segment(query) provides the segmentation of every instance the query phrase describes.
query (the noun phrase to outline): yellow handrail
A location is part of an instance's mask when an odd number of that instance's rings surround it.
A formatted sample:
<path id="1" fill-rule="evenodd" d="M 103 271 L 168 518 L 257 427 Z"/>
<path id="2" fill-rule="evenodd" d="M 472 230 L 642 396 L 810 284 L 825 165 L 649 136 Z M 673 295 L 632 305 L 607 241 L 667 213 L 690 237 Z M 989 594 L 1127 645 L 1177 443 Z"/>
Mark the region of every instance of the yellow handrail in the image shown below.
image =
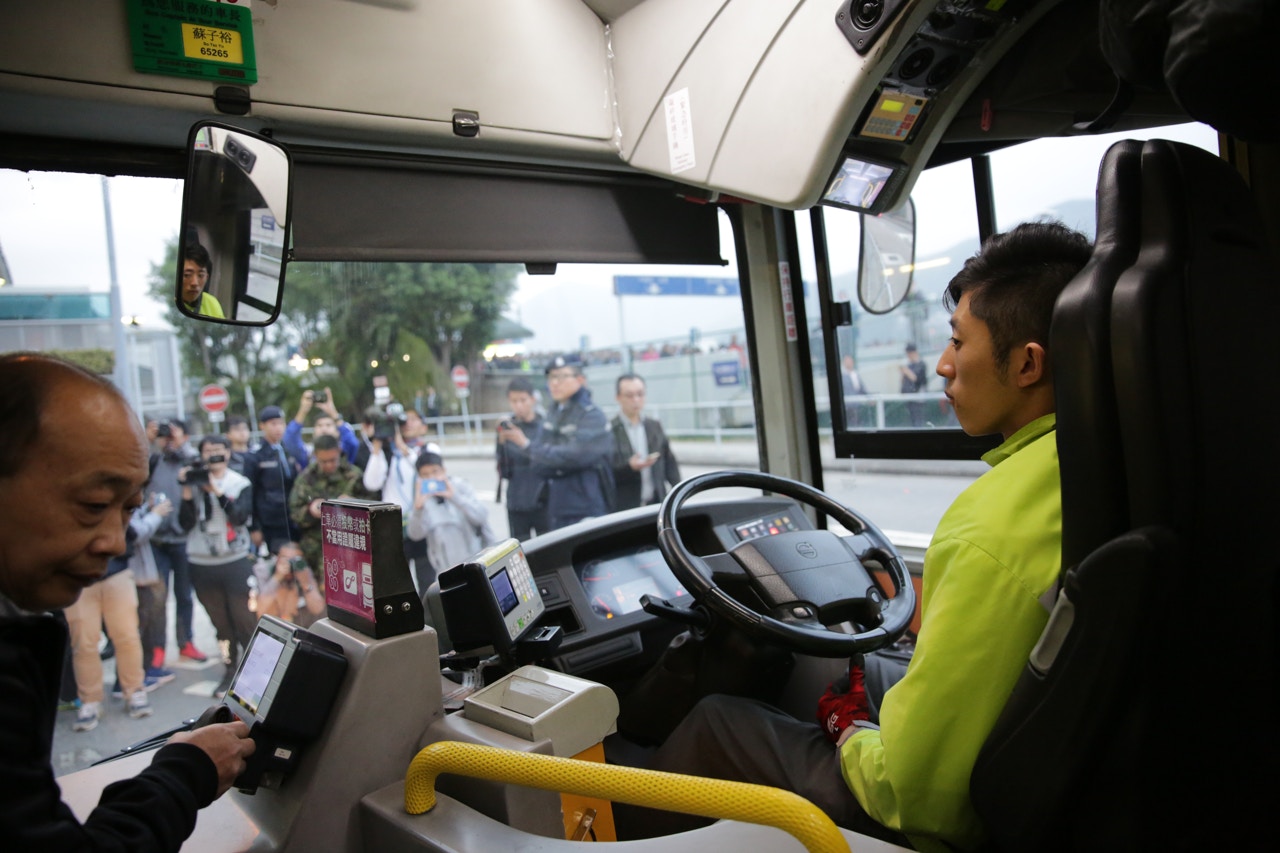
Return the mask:
<path id="1" fill-rule="evenodd" d="M 435 780 L 440 773 L 451 773 L 560 792 L 721 819 L 730 819 L 777 827 L 795 836 L 812 853 L 848 853 L 849 847 L 830 818 L 809 801 L 793 793 L 770 787 L 577 760 L 443 740 L 425 747 L 413 758 L 405 778 L 405 809 L 410 814 L 422 814 L 435 806 Z"/>

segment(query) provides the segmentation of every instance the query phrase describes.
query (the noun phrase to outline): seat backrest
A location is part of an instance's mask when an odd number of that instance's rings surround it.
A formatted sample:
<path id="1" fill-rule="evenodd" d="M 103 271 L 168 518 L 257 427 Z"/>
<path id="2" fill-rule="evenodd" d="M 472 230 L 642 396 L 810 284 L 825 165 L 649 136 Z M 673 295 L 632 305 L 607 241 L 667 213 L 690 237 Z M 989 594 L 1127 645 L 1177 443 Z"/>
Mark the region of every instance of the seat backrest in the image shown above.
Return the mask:
<path id="1" fill-rule="evenodd" d="M 970 784 L 973 801 L 999 850 L 1255 848 L 1266 835 L 1276 756 L 1270 701 L 1274 688 L 1274 617 L 1278 560 L 1266 541 L 1273 489 L 1280 480 L 1280 452 L 1273 437 L 1278 402 L 1264 379 L 1262 352 L 1278 282 L 1252 199 L 1239 177 L 1224 161 L 1192 147 L 1157 139 L 1142 146 L 1139 194 L 1114 194 L 1107 203 L 1138 209 L 1140 246 L 1110 293 L 1110 334 L 1091 337 L 1091 371 L 1109 359 L 1113 393 L 1098 393 L 1114 403 L 1114 422 L 1090 400 L 1081 414 L 1073 390 L 1059 397 L 1058 430 L 1064 501 L 1064 583 L 1048 626 L 979 758 Z M 1073 563 L 1066 551 L 1105 534 L 1111 518 L 1126 515 L 1124 531 Z M 1067 508 L 1081 499 L 1107 505 L 1108 517 Z M 1055 380 L 1071 368 L 1054 344 Z"/>
<path id="2" fill-rule="evenodd" d="M 1137 257 L 1140 237 L 1141 141 L 1125 140 L 1112 145 L 1101 162 L 1097 184 L 1095 245 L 1090 261 L 1060 295 L 1055 306 L 1050 335 L 1057 414 L 1057 437 L 1060 462 L 1063 512 L 1063 569 L 1077 565 L 1085 556 L 1129 527 L 1128 499 L 1123 479 L 1115 475 L 1124 468 L 1110 353 L 1111 295 L 1119 276 Z"/>

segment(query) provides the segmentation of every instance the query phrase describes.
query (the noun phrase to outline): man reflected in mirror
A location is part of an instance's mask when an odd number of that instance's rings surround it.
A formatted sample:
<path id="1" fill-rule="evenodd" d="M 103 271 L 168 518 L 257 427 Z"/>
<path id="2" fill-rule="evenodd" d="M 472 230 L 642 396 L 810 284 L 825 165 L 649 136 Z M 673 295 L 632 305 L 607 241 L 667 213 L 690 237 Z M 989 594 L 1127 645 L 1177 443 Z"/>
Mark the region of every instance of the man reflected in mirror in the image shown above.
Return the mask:
<path id="1" fill-rule="evenodd" d="M 225 320 L 225 315 L 221 305 L 217 299 L 206 291 L 212 267 L 212 263 L 208 250 L 198 243 L 189 243 L 184 246 L 182 273 L 182 302 L 189 313 Z"/>

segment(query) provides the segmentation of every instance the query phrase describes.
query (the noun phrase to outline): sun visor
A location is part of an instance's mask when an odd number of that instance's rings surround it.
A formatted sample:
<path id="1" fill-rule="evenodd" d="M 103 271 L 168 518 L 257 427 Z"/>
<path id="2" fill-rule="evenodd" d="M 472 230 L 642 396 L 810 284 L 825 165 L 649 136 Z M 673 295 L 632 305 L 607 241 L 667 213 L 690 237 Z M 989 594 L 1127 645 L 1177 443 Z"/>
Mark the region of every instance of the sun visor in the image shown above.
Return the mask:
<path id="1" fill-rule="evenodd" d="M 350 261 L 681 264 L 722 265 L 716 207 L 678 198 L 675 184 L 635 177 L 475 167 L 301 154 L 295 155 L 293 195 L 293 259 L 300 261 Z"/>

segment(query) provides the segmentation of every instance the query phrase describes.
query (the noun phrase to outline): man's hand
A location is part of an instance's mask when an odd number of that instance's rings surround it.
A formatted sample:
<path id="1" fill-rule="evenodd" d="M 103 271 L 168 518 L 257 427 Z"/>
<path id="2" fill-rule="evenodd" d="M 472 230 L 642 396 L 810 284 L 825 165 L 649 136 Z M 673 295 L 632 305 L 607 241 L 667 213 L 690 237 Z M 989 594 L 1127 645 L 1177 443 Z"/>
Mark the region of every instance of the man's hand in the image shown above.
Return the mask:
<path id="1" fill-rule="evenodd" d="M 520 428 L 514 425 L 509 429 L 499 429 L 499 435 L 504 441 L 509 442 L 520 448 L 526 448 L 530 445 L 530 440 Z"/>
<path id="2" fill-rule="evenodd" d="M 318 519 L 321 518 L 323 498 L 315 498 L 308 505 L 308 513 L 313 517 Z"/>
<path id="3" fill-rule="evenodd" d="M 305 423 L 306 416 L 314 405 L 314 392 L 311 390 L 304 391 L 300 400 L 298 411 L 294 419 L 299 423 Z"/>
<path id="4" fill-rule="evenodd" d="M 856 662 L 851 662 L 848 674 L 831 683 L 818 701 L 816 718 L 828 739 L 835 743 L 842 743 L 855 720 L 870 720 L 869 706 L 864 684 L 864 673 L 858 657 Z"/>
<path id="5" fill-rule="evenodd" d="M 219 786 L 216 797 L 220 797 L 230 788 L 236 778 L 244 772 L 247 766 L 247 759 L 256 750 L 256 743 L 248 737 L 249 727 L 242 720 L 230 723 L 212 724 L 186 732 L 177 733 L 169 739 L 170 743 L 189 742 L 204 750 L 214 762 L 217 769 Z"/>
<path id="6" fill-rule="evenodd" d="M 659 458 L 659 454 L 654 453 L 647 456 L 642 456 L 639 454 L 635 454 L 630 458 L 629 463 L 630 468 L 635 471 L 641 471 L 652 466 Z"/>
<path id="7" fill-rule="evenodd" d="M 316 407 L 334 419 L 335 423 L 341 419 L 338 411 L 333 401 L 333 395 L 330 388 L 327 385 L 324 390 L 326 394 L 326 400 L 322 403 L 316 403 Z"/>

